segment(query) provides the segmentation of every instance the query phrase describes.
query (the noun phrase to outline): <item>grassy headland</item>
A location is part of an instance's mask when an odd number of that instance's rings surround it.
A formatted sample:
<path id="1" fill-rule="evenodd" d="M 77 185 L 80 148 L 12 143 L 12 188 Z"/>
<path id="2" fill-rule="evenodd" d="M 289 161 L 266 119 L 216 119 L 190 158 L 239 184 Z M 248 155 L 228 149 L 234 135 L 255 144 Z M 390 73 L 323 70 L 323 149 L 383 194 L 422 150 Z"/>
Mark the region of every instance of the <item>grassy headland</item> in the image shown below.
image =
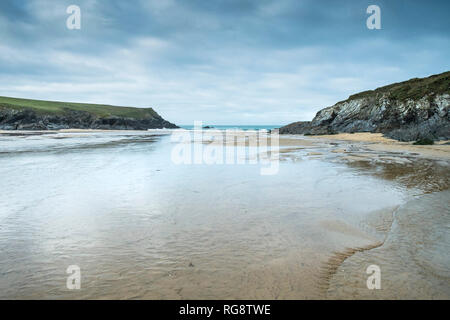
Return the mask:
<path id="1" fill-rule="evenodd" d="M 34 111 L 38 114 L 49 114 L 60 115 L 70 110 L 88 112 L 96 116 L 101 118 L 113 116 L 122 117 L 137 118 L 135 119 L 144 118 L 156 117 L 159 115 L 151 108 L 146 108 L 124 107 L 108 105 L 67 102 L 53 101 L 37 100 L 17 98 L 7 97 L 0 96 L 0 108 L 7 108 L 20 110 L 25 109 L 30 109 Z"/>
<path id="2" fill-rule="evenodd" d="M 0 129 L 7 130 L 50 130 L 73 129 L 92 129 L 115 130 L 142 130 L 164 128 L 177 128 L 177 126 L 165 120 L 152 108 L 146 108 L 124 107 L 100 104 L 94 104 L 54 101 L 35 100 L 29 99 L 6 97 L 0 96 Z"/>

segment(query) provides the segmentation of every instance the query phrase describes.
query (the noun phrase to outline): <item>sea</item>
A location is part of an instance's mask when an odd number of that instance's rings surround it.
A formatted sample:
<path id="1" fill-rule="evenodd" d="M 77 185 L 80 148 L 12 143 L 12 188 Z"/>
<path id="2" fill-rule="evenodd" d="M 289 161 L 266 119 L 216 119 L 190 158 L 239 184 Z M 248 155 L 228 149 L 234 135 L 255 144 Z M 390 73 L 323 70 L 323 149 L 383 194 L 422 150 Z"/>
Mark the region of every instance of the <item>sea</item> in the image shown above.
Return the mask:
<path id="1" fill-rule="evenodd" d="M 282 127 L 282 125 L 213 125 L 203 124 L 203 128 L 208 126 L 208 129 L 217 130 L 267 130 L 271 130 Z M 194 125 L 180 125 L 180 128 L 190 130 L 194 129 Z"/>

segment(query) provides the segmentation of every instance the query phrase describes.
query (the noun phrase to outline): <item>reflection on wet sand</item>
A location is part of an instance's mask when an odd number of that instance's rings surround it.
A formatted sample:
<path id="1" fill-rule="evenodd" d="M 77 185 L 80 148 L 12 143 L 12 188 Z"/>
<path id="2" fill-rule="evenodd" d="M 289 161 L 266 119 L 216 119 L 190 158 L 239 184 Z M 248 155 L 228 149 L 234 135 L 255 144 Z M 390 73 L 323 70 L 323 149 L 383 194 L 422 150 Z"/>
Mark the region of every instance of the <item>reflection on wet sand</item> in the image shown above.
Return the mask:
<path id="1" fill-rule="evenodd" d="M 173 145 L 169 136 L 159 132 L 66 132 L 49 135 L 0 136 L 0 247 L 0 298 L 137 299 L 231 299 L 390 298 L 449 298 L 449 220 L 448 159 L 435 157 L 429 159 L 415 152 L 373 151 L 374 144 L 309 137 L 280 137 L 281 159 L 279 174 L 272 176 L 261 176 L 257 167 L 249 165 L 175 165 L 169 160 Z M 379 264 L 382 275 L 382 290 L 375 292 L 365 287 L 367 264 Z M 66 289 L 66 267 L 73 264 L 79 265 L 82 272 L 82 290 L 72 291 Z"/>
<path id="2" fill-rule="evenodd" d="M 371 250 L 355 252 L 339 265 L 331 278 L 327 296 L 334 299 L 448 299 L 450 295 L 450 258 L 449 254 L 450 250 L 450 194 L 448 190 L 419 197 L 400 207 L 395 213 L 394 223 L 383 244 Z M 372 264 L 380 265 L 381 275 L 381 290 L 369 290 L 364 286 L 365 276 L 365 269 Z"/>
<path id="3" fill-rule="evenodd" d="M 378 240 L 366 246 L 352 246 L 334 252 L 322 266 L 319 285 L 323 291 L 322 297 L 332 299 L 448 299 L 450 295 L 450 201 L 449 183 L 450 179 L 448 143 L 441 143 L 437 146 L 427 146 L 425 154 L 416 153 L 420 147 L 409 146 L 402 142 L 403 152 L 394 151 L 393 145 L 400 143 L 393 142 L 387 148 L 379 142 L 385 142 L 384 138 L 378 137 L 374 140 L 359 141 L 348 135 L 340 135 L 349 140 L 332 140 L 328 137 L 311 137 L 306 148 L 304 144 L 297 149 L 292 147 L 284 149 L 285 159 L 299 159 L 298 151 L 311 160 L 311 155 L 323 155 L 329 161 L 343 163 L 356 170 L 358 174 L 372 176 L 393 182 L 403 188 L 413 191 L 412 199 L 402 205 L 395 207 L 392 211 L 386 210 L 375 211 L 365 217 L 365 232 L 378 235 Z M 366 283 L 368 266 L 374 264 L 380 267 L 383 284 L 381 290 L 368 290 Z M 316 152 L 310 150 L 331 150 L 331 154 Z"/>

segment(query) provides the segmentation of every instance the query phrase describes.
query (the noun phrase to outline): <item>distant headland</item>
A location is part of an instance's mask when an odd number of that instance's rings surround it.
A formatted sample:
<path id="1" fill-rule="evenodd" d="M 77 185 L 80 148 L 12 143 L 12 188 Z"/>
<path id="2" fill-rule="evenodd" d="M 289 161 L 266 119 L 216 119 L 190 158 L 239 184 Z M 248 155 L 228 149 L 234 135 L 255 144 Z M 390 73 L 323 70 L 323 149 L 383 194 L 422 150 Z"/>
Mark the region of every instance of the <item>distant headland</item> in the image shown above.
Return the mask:
<path id="1" fill-rule="evenodd" d="M 425 78 L 415 78 L 404 82 L 396 83 L 373 90 L 363 92 L 350 96 L 347 100 L 339 102 L 332 106 L 319 111 L 312 121 L 304 121 L 296 122 L 280 128 L 280 134 L 328 135 L 326 134 L 365 132 L 382 133 L 387 137 L 402 141 L 410 141 L 427 139 L 436 140 L 450 140 L 450 71 L 442 73 Z"/>
<path id="2" fill-rule="evenodd" d="M 115 130 L 142 130 L 162 128 L 179 128 L 176 125 L 165 120 L 156 112 L 151 108 L 145 108 L 123 107 L 107 105 L 37 100 L 5 97 L 0 97 L 0 129 L 5 130 L 48 130 L 71 129 L 92 129 Z"/>

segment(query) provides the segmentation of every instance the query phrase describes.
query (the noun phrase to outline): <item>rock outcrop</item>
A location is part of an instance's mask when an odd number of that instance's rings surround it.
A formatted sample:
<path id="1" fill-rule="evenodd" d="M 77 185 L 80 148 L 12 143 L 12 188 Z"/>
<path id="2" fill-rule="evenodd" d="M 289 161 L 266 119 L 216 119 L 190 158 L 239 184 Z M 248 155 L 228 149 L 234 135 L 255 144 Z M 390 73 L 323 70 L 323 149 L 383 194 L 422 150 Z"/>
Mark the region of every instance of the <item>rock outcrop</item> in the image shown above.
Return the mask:
<path id="1" fill-rule="evenodd" d="M 116 130 L 143 130 L 161 128 L 178 128 L 177 126 L 165 120 L 150 108 L 145 109 L 133 108 L 127 108 L 128 115 L 118 107 L 106 106 L 109 112 L 105 113 L 99 113 L 101 107 L 97 105 L 94 113 L 89 110 L 89 106 L 84 105 L 87 110 L 77 110 L 62 106 L 57 112 L 51 112 L 27 106 L 21 106 L 20 104 L 10 105 L 4 103 L 0 103 L 0 129 L 5 130 L 53 130 L 74 128 L 75 129 L 93 129 Z M 117 114 L 113 114 L 116 109 L 118 110 Z M 23 100 L 26 101 L 36 101 L 34 100 Z"/>
<path id="2" fill-rule="evenodd" d="M 312 121 L 295 122 L 279 129 L 281 134 L 300 134 L 315 135 L 339 133 L 366 132 L 382 133 L 388 137 L 403 141 L 411 141 L 425 138 L 432 139 L 450 139 L 450 71 L 426 78 L 411 80 L 382 87 L 372 91 L 367 91 L 351 96 L 346 100 L 319 111 Z"/>

